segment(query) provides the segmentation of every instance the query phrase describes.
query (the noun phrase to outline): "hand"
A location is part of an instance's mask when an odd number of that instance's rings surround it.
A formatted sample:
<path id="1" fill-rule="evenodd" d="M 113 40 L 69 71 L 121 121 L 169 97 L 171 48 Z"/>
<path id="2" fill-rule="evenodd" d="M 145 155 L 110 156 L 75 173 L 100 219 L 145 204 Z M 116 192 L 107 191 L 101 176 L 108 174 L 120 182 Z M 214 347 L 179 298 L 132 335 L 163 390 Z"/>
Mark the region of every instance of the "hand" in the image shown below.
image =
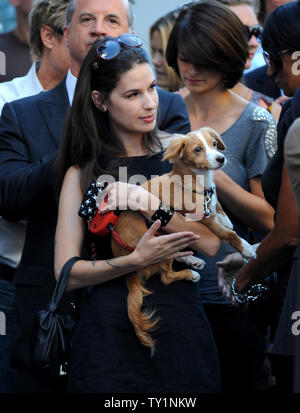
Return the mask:
<path id="1" fill-rule="evenodd" d="M 235 252 L 225 256 L 222 261 L 217 262 L 218 270 L 217 269 L 218 283 L 219 287 L 224 295 L 229 299 L 235 302 L 235 300 L 232 294 L 231 285 L 233 277 L 235 276 L 245 263 L 242 256 L 239 252 Z"/>
<path id="2" fill-rule="evenodd" d="M 258 277 L 257 278 L 257 273 L 253 268 L 253 262 L 254 264 L 254 269 L 255 267 L 255 260 L 248 260 L 244 258 L 243 259 L 244 263 L 242 267 L 238 271 L 236 275 L 236 279 L 235 288 L 237 293 L 241 293 L 246 292 L 249 287 L 254 283 L 258 282 L 269 274 L 267 271 L 264 275 L 261 270 Z M 253 246 L 255 252 L 257 251 L 260 246 L 261 243 L 257 243 L 252 245 L 252 248 Z"/>
<path id="3" fill-rule="evenodd" d="M 201 237 L 191 232 L 179 232 L 166 235 L 154 236 L 159 229 L 161 224 L 160 220 L 156 220 L 151 226 L 147 232 L 143 236 L 138 243 L 135 249 L 132 253 L 132 257 L 135 263 L 141 266 L 141 268 L 164 261 L 170 259 L 192 255 L 193 251 L 180 251 L 196 242 Z"/>
<path id="4" fill-rule="evenodd" d="M 281 105 L 289 99 L 290 99 L 290 98 L 284 95 L 279 97 L 275 100 L 278 104 L 279 104 Z"/>
<path id="5" fill-rule="evenodd" d="M 106 195 L 108 196 L 106 205 L 102 207 L 99 211 L 100 214 L 104 214 L 112 210 L 117 210 L 115 209 L 124 210 L 141 211 L 156 210 L 159 206 L 160 200 L 142 187 L 138 185 L 134 185 L 121 182 L 115 182 L 111 183 L 101 192 L 99 202 L 100 204 Z"/>

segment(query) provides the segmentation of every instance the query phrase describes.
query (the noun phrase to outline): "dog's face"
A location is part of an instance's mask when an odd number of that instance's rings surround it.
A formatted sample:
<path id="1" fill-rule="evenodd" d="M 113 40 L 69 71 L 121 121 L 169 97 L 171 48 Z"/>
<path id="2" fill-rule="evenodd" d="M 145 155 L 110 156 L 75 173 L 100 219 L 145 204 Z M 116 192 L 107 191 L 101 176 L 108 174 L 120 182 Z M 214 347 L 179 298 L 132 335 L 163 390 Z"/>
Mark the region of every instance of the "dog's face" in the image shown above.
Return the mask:
<path id="1" fill-rule="evenodd" d="M 163 160 L 169 160 L 173 163 L 183 162 L 188 168 L 195 170 L 215 170 L 224 166 L 226 161 L 225 156 L 219 151 L 223 151 L 227 148 L 218 133 L 212 129 L 207 127 L 204 127 L 187 134 L 188 135 L 180 135 L 172 139 L 165 153 Z"/>

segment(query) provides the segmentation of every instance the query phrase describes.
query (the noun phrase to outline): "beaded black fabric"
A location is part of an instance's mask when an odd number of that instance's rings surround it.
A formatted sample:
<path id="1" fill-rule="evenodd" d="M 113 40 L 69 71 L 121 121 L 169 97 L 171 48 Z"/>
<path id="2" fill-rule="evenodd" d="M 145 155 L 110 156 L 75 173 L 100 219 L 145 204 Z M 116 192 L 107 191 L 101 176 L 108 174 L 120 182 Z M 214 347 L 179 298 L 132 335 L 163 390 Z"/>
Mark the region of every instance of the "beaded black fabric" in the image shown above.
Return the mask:
<path id="1" fill-rule="evenodd" d="M 159 207 L 152 216 L 151 219 L 152 224 L 154 222 L 158 219 L 161 221 L 161 227 L 162 227 L 166 226 L 171 219 L 175 212 L 173 207 L 171 206 L 166 207 L 160 203 Z"/>
<path id="2" fill-rule="evenodd" d="M 99 185 L 97 188 L 96 182 L 93 182 L 88 188 L 84 196 L 78 215 L 82 218 L 87 222 L 88 222 L 93 218 L 96 213 L 98 208 L 96 203 L 98 195 L 102 191 L 103 187 L 103 186 L 99 187 Z"/>

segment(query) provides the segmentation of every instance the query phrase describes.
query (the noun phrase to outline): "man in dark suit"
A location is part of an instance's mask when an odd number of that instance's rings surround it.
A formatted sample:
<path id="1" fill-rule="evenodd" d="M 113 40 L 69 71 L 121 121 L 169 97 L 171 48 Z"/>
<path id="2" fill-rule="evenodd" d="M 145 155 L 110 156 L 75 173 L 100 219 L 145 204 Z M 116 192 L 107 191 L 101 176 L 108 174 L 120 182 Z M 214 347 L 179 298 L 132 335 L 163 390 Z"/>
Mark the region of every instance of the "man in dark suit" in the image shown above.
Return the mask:
<path id="1" fill-rule="evenodd" d="M 268 76 L 267 71 L 267 65 L 258 68 L 248 73 L 244 76 L 244 82 L 246 86 L 253 90 L 263 93 L 265 95 L 276 99 L 281 96 L 281 92 L 279 87 L 276 84 L 272 78 Z"/>
<path id="2" fill-rule="evenodd" d="M 65 119 L 73 97 L 77 78 L 82 62 L 92 43 L 100 36 L 112 35 L 116 36 L 129 31 L 132 24 L 132 11 L 127 0 L 72 0 L 69 5 L 64 35 L 70 50 L 71 60 L 71 68 L 65 80 L 54 89 L 39 95 L 19 100 L 5 105 L 0 120 L 0 215 L 9 220 L 27 219 L 26 239 L 20 265 L 15 272 L 16 298 L 16 333 L 13 358 L 14 365 L 18 368 L 18 392 L 37 392 L 54 389 L 31 375 L 30 345 L 33 321 L 36 311 L 47 304 L 53 291 L 55 283 L 53 266 L 54 262 L 54 241 L 57 213 L 57 201 L 53 188 L 55 180 L 54 166 L 63 133 Z M 182 97 L 159 90 L 159 105 L 158 128 L 170 132 L 187 133 L 190 128 L 187 112 Z"/>

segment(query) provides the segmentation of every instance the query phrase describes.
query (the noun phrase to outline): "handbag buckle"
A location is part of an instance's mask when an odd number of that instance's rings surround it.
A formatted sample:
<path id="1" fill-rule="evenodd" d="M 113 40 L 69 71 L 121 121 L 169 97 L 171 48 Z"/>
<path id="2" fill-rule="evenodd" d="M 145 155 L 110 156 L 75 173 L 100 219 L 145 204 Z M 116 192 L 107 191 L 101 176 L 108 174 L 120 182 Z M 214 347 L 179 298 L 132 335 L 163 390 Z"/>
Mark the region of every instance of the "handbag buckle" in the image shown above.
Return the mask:
<path id="1" fill-rule="evenodd" d="M 67 367 L 67 363 L 63 363 L 65 364 L 61 364 L 59 370 L 59 376 L 65 376 L 67 373 L 66 369 Z"/>

